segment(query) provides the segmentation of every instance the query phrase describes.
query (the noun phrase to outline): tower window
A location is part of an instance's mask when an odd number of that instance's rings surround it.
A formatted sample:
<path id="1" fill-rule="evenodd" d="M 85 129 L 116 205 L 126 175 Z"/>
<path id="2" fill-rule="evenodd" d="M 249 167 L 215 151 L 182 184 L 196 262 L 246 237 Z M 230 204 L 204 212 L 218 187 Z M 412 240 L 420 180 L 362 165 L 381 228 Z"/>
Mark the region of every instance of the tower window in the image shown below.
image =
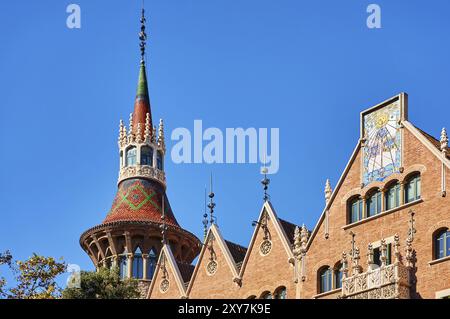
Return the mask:
<path id="1" fill-rule="evenodd" d="M 136 161 L 137 153 L 136 147 L 133 146 L 133 147 L 128 148 L 126 152 L 126 166 L 131 166 L 136 165 Z"/>
<path id="2" fill-rule="evenodd" d="M 157 151 L 157 169 L 162 170 L 163 170 L 163 158 L 162 153 L 161 151 Z"/>
<path id="3" fill-rule="evenodd" d="M 436 233 L 434 238 L 435 254 L 435 259 L 438 259 L 450 256 L 450 230 L 448 229 L 444 229 Z"/>
<path id="4" fill-rule="evenodd" d="M 363 206 L 363 202 L 361 198 L 359 197 L 352 199 L 349 203 L 349 215 L 350 223 L 353 223 L 358 221 L 362 219 Z"/>
<path id="5" fill-rule="evenodd" d="M 133 259 L 132 272 L 133 278 L 139 279 L 143 278 L 143 262 L 142 253 L 139 247 L 138 246 L 136 250 L 134 253 Z"/>
<path id="6" fill-rule="evenodd" d="M 152 279 L 156 266 L 157 261 L 157 257 L 156 252 L 154 248 L 152 248 L 149 253 L 149 256 L 147 262 L 147 279 Z"/>
<path id="7" fill-rule="evenodd" d="M 379 191 L 377 191 L 374 193 L 368 198 L 366 203 L 367 207 L 367 217 L 375 216 L 381 212 L 381 192 Z"/>
<path id="8" fill-rule="evenodd" d="M 397 207 L 400 206 L 400 185 L 399 183 L 395 183 L 395 184 L 389 187 L 386 192 L 386 209 L 389 210 Z"/>
<path id="9" fill-rule="evenodd" d="M 420 174 L 416 174 L 418 175 L 415 175 L 409 179 L 405 186 L 405 202 L 408 203 L 421 198 L 421 179 Z"/>
<path id="10" fill-rule="evenodd" d="M 146 165 L 153 166 L 153 150 L 151 147 L 147 146 L 143 146 L 141 149 L 141 155 L 140 164 L 142 165 Z"/>
<path id="11" fill-rule="evenodd" d="M 127 276 L 127 270 L 128 266 L 127 257 L 123 255 L 119 257 L 119 268 L 120 278 L 125 279 Z"/>

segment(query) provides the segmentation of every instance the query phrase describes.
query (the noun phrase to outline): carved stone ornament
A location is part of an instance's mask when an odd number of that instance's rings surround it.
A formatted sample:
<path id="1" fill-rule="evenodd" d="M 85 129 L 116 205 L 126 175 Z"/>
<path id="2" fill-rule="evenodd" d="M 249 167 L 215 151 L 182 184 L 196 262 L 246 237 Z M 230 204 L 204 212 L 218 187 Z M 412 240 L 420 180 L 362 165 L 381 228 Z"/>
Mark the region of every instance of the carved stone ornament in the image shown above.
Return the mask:
<path id="1" fill-rule="evenodd" d="M 216 261 L 215 260 L 211 260 L 211 262 L 210 260 L 206 267 L 206 272 L 207 270 L 208 275 L 214 275 L 216 273 L 218 265 Z"/>
<path id="2" fill-rule="evenodd" d="M 163 279 L 160 283 L 160 290 L 162 293 L 166 293 L 168 291 L 169 287 L 169 280 L 165 279 Z"/>
<path id="3" fill-rule="evenodd" d="M 264 256 L 268 255 L 270 252 L 272 248 L 272 244 L 270 240 L 265 240 L 261 243 L 260 248 L 260 253 Z"/>

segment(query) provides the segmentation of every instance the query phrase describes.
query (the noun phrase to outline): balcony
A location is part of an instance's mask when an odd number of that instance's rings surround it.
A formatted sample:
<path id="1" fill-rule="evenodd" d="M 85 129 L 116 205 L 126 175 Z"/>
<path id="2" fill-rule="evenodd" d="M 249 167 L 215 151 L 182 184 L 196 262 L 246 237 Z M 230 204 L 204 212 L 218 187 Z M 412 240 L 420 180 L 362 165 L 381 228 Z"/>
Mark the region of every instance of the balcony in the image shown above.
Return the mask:
<path id="1" fill-rule="evenodd" d="M 410 275 L 409 268 L 398 262 L 393 264 L 385 266 L 362 273 L 357 274 L 347 278 L 343 279 L 342 285 L 343 285 L 341 298 L 346 299 L 410 299 Z"/>

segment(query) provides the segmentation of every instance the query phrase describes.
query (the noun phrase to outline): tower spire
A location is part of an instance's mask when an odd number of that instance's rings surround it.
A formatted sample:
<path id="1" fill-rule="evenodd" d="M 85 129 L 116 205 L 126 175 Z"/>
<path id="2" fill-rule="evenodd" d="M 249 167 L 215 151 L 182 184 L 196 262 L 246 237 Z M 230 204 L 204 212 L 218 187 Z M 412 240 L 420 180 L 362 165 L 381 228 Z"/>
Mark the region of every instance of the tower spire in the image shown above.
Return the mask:
<path id="1" fill-rule="evenodd" d="M 139 35 L 140 45 L 140 51 L 141 55 L 139 75 L 135 101 L 134 106 L 133 118 L 134 134 L 138 128 L 138 123 L 141 123 L 141 136 L 145 136 L 145 126 L 153 127 L 152 118 L 149 95 L 147 78 L 146 71 L 146 64 L 145 60 L 147 39 L 145 10 L 143 7 L 141 11 L 140 23 L 141 23 Z"/>

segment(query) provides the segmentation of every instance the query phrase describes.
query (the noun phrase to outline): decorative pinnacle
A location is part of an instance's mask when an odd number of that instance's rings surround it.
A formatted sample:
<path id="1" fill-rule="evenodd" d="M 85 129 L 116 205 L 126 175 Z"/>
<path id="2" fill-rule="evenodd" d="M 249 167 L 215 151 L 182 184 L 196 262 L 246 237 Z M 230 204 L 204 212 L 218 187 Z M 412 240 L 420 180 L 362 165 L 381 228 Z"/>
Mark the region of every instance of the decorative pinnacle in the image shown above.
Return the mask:
<path id="1" fill-rule="evenodd" d="M 448 143 L 448 136 L 445 127 L 444 127 L 441 132 L 441 136 L 440 140 L 441 146 L 441 151 L 445 153 L 447 153 Z"/>
<path id="2" fill-rule="evenodd" d="M 332 190 L 329 179 L 327 179 L 326 182 L 325 189 L 324 194 L 325 192 L 325 197 L 326 203 L 327 205 L 330 199 L 331 199 L 332 191 Z"/>
<path id="3" fill-rule="evenodd" d="M 146 140 L 150 137 L 151 133 L 150 119 L 150 115 L 148 112 L 146 115 L 145 125 L 144 138 Z"/>
<path id="4" fill-rule="evenodd" d="M 145 31 L 146 27 L 145 26 L 146 20 L 145 15 L 145 11 L 143 7 L 142 10 L 142 14 L 140 19 L 141 25 L 141 30 L 139 34 L 140 43 L 141 59 L 141 63 L 144 64 L 145 62 L 145 49 L 147 37 L 147 35 Z"/>
<path id="5" fill-rule="evenodd" d="M 159 122 L 158 135 L 158 145 L 165 149 L 164 132 L 164 126 L 163 121 L 161 118 Z"/>

